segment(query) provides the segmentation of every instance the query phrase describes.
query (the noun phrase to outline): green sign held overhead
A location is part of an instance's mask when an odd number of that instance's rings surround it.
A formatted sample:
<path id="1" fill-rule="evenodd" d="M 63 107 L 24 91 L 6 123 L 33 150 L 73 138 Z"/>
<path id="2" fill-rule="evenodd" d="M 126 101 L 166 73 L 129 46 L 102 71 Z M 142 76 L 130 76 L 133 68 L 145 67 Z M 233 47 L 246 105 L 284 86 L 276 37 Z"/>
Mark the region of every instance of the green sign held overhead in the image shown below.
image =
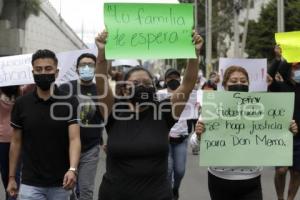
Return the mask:
<path id="1" fill-rule="evenodd" d="M 289 129 L 293 113 L 294 97 L 294 93 L 255 93 L 233 92 L 205 92 L 203 98 L 202 115 L 206 130 L 201 137 L 200 154 L 200 166 L 292 166 L 292 161 L 293 137 Z"/>
<path id="2" fill-rule="evenodd" d="M 192 40 L 192 28 L 194 24 L 193 7 L 191 4 L 145 4 L 123 3 L 104 3 L 104 15 L 106 29 L 108 32 L 108 40 L 106 46 L 106 59 L 133 59 L 186 58 L 196 58 L 195 49 Z"/>

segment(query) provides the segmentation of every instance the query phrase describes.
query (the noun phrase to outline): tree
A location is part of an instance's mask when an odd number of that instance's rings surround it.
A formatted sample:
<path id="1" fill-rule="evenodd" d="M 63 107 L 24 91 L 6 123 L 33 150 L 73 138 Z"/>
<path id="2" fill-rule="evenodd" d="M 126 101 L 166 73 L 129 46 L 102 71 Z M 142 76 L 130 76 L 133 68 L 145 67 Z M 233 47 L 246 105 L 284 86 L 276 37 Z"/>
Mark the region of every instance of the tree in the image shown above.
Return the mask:
<path id="1" fill-rule="evenodd" d="M 26 18 L 27 18 L 32 14 L 36 16 L 40 15 L 39 14 L 40 8 L 40 4 L 41 4 L 40 0 L 19 0 L 17 1 L 22 11 L 22 13 L 21 13 L 25 19 Z"/>
<path id="2" fill-rule="evenodd" d="M 40 4 L 41 4 L 40 0 L 17 0 L 17 8 L 19 12 L 18 13 L 18 27 L 24 29 L 25 29 L 25 25 L 26 21 L 31 14 L 38 16 L 39 14 L 40 8 Z"/>
<path id="3" fill-rule="evenodd" d="M 3 9 L 1 15 L 1 19 L 5 19 L 10 21 L 11 22 L 11 26 L 12 28 L 16 28 L 25 29 L 25 25 L 26 21 L 31 14 L 35 15 L 39 15 L 41 2 L 40 0 L 3 0 Z"/>
<path id="4" fill-rule="evenodd" d="M 0 17 L 2 13 L 2 9 L 4 4 L 4 0 L 0 0 Z"/>
<path id="5" fill-rule="evenodd" d="M 221 55 L 225 55 L 228 49 L 227 45 L 225 43 L 225 37 L 228 35 L 233 38 L 232 24 L 233 22 L 233 10 L 234 8 L 232 0 L 228 1 L 220 0 L 213 0 L 212 9 L 212 57 L 217 58 Z M 206 37 L 205 32 L 206 27 L 205 26 L 205 20 L 206 6 L 204 0 L 198 0 L 198 30 L 205 42 Z M 196 0 L 180 0 L 181 3 L 194 3 Z M 177 67 L 180 69 L 185 66 L 185 63 L 181 61 L 176 62 L 181 64 Z M 201 64 L 203 71 L 205 66 L 205 59 L 203 59 Z M 206 51 L 204 46 L 202 50 L 202 54 L 205 58 Z"/>
<path id="6" fill-rule="evenodd" d="M 263 7 L 259 18 L 257 22 L 253 21 L 254 20 L 249 21 L 248 38 L 247 37 L 246 51 L 250 57 L 255 58 L 266 58 L 270 59 L 273 58 L 273 48 L 275 44 L 275 40 L 274 35 L 277 31 L 277 0 L 273 0 L 269 3 L 264 7 Z M 291 31 L 300 30 L 300 14 L 299 10 L 300 8 L 300 4 L 299 0 L 290 0 L 285 2 L 285 31 Z"/>

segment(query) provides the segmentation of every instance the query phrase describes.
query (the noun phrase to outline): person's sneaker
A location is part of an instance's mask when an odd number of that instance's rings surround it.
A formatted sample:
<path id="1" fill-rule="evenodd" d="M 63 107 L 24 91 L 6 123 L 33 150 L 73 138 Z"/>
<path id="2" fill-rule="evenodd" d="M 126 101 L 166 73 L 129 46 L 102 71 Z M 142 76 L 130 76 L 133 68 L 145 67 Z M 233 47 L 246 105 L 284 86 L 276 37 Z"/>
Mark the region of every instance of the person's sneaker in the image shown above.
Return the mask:
<path id="1" fill-rule="evenodd" d="M 179 198 L 179 193 L 178 189 L 174 189 L 173 187 L 173 200 L 178 200 Z"/>

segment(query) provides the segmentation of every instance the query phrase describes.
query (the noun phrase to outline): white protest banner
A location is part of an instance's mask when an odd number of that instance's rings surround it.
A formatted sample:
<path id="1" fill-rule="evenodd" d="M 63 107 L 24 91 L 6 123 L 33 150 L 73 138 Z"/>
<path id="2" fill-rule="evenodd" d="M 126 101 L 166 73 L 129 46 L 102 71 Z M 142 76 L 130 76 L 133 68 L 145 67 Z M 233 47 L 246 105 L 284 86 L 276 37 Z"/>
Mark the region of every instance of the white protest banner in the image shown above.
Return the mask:
<path id="1" fill-rule="evenodd" d="M 265 59 L 247 59 L 227 58 L 220 58 L 219 61 L 220 84 L 218 84 L 218 90 L 223 90 L 223 88 L 221 85 L 223 78 L 225 72 L 227 68 L 233 65 L 238 66 L 245 68 L 248 73 L 250 83 L 249 87 L 249 91 L 267 91 L 267 81 L 266 83 L 267 75 L 267 60 Z"/>
<path id="2" fill-rule="evenodd" d="M 76 72 L 76 63 L 77 59 L 81 54 L 86 53 L 91 53 L 95 55 L 97 55 L 97 49 L 84 49 L 86 50 L 81 50 L 73 51 L 58 53 L 57 55 L 58 61 L 59 73 L 56 83 L 59 84 L 70 81 L 70 80 L 74 80 L 78 79 L 78 75 Z"/>
<path id="3" fill-rule="evenodd" d="M 0 57 L 0 87 L 4 86 L 17 85 L 23 85 L 30 84 L 34 83 L 32 72 L 32 68 L 31 61 L 32 54 L 26 54 L 22 55 L 10 56 L 4 57 Z M 58 84 L 79 78 L 76 72 L 76 61 L 79 56 L 83 53 L 91 53 L 96 54 L 97 50 L 95 49 L 86 49 L 84 50 L 80 50 L 64 52 L 56 54 L 58 59 L 58 63 L 59 73 L 58 77 L 56 81 Z"/>
<path id="4" fill-rule="evenodd" d="M 1 57 L 0 60 L 0 86 L 19 85 L 24 84 L 28 84 L 33 83 L 32 69 L 31 60 L 31 54 L 27 54 L 25 55 L 19 55 L 15 56 Z"/>
<path id="5" fill-rule="evenodd" d="M 199 118 L 199 114 L 200 104 L 201 106 L 200 101 L 202 101 L 202 90 L 193 90 L 191 94 L 190 95 L 189 100 L 188 100 L 184 109 L 182 113 L 181 112 L 180 120 L 197 119 Z"/>

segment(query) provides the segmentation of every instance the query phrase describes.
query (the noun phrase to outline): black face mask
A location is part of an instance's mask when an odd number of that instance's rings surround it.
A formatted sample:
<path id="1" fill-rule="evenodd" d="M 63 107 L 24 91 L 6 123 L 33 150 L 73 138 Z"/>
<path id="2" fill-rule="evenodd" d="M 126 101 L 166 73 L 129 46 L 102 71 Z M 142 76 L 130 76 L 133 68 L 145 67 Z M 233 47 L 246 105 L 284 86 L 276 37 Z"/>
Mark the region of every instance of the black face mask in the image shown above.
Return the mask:
<path id="1" fill-rule="evenodd" d="M 177 80 L 177 79 L 173 79 L 171 80 L 166 83 L 167 87 L 171 89 L 172 90 L 176 90 L 180 85 L 180 81 Z"/>
<path id="2" fill-rule="evenodd" d="M 34 74 L 33 77 L 34 75 L 34 80 L 37 86 L 44 91 L 46 91 L 50 89 L 51 85 L 55 80 L 55 74 Z"/>
<path id="3" fill-rule="evenodd" d="M 18 96 L 19 92 L 19 86 L 4 86 L 6 87 L 1 87 L 2 94 L 3 92 L 7 97 L 11 98 L 12 96 L 16 96 L 14 97 Z"/>
<path id="4" fill-rule="evenodd" d="M 133 97 L 130 99 L 133 104 L 151 103 L 155 101 L 156 100 L 155 93 L 156 92 L 154 87 L 146 87 L 142 85 L 138 86 L 136 86 L 134 92 Z"/>
<path id="5" fill-rule="evenodd" d="M 234 85 L 228 85 L 228 91 L 244 92 L 248 92 L 249 91 L 249 87 L 248 85 L 236 84 Z"/>

